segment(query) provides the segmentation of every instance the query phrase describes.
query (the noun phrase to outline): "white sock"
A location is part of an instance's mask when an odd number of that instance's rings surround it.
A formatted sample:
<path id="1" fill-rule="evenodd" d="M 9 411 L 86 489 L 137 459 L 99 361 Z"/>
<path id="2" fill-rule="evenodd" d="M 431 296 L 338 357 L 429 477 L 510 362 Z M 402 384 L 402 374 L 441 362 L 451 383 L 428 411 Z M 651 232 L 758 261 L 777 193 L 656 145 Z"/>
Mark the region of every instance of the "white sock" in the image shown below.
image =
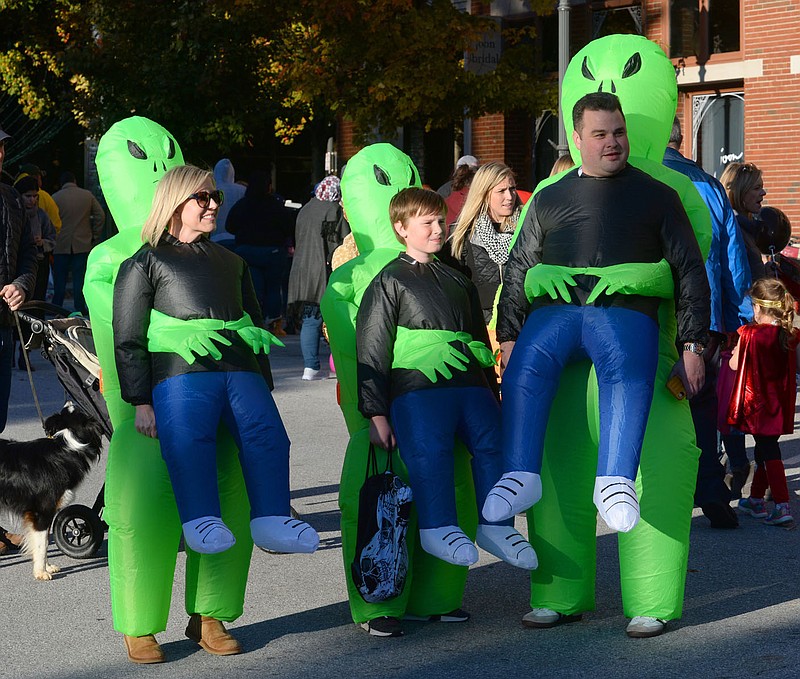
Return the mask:
<path id="1" fill-rule="evenodd" d="M 512 517 L 526 510 L 541 499 L 542 491 L 540 474 L 518 471 L 513 471 L 503 475 L 490 491 L 483 506 L 482 515 L 489 523 L 496 523 Z"/>
<path id="2" fill-rule="evenodd" d="M 502 526 L 479 524 L 476 541 L 478 546 L 513 566 L 532 571 L 538 567 L 538 561 L 536 553 L 528 541 L 512 526 Z"/>
<path id="3" fill-rule="evenodd" d="M 447 562 L 455 565 L 468 566 L 478 561 L 478 552 L 476 547 L 457 525 L 430 529 L 420 529 L 421 546 L 427 552 Z"/>
<path id="4" fill-rule="evenodd" d="M 639 503 L 634 482 L 624 477 L 618 476 L 601 476 L 596 478 L 593 500 L 601 517 L 610 529 L 621 532 L 628 532 L 636 526 L 640 517 Z"/>
<path id="5" fill-rule="evenodd" d="M 206 516 L 187 522 L 182 525 L 185 542 L 193 551 L 204 554 L 213 554 L 225 551 L 233 546 L 236 541 L 234 535 L 219 517 L 211 516 Z"/>
<path id="6" fill-rule="evenodd" d="M 314 553 L 319 545 L 319 536 L 313 528 L 305 522 L 290 516 L 266 516 L 252 519 L 250 523 L 251 533 L 254 542 L 258 547 L 271 551 L 285 553 Z"/>

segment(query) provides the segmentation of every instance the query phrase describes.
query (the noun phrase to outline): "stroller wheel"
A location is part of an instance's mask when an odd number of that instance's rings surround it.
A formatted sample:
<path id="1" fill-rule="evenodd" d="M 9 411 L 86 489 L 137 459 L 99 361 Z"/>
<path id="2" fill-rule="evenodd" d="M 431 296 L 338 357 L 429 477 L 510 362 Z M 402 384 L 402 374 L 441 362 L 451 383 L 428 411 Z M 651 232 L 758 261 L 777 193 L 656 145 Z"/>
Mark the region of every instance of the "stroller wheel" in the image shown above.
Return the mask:
<path id="1" fill-rule="evenodd" d="M 55 543 L 64 555 L 76 559 L 83 559 L 90 558 L 95 555 L 103 541 L 104 533 L 102 522 L 96 513 L 88 507 L 76 504 L 65 507 L 55 517 L 52 531 Z"/>

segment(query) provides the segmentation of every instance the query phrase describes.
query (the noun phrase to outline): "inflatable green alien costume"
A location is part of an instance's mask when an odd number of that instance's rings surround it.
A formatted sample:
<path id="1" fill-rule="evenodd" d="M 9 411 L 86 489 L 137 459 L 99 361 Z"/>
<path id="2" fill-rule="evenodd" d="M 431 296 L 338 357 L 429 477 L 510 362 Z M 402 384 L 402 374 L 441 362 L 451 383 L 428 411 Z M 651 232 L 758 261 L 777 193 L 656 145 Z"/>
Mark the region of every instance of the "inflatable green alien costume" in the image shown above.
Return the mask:
<path id="1" fill-rule="evenodd" d="M 103 375 L 103 391 L 114 430 L 107 463 L 104 519 L 108 523 L 109 566 L 114 628 L 129 637 L 155 634 L 166 629 L 181 528 L 173 492 L 157 439 L 138 434 L 134 425 L 134 408 L 122 400 L 115 364 L 112 325 L 113 286 L 120 264 L 141 248 L 141 228 L 150 210 L 156 185 L 167 170 L 184 162 L 178 143 L 163 127 L 143 117 L 132 117 L 114 124 L 100 140 L 97 156 L 97 167 L 103 191 L 120 233 L 91 250 L 84 289 L 91 316 L 93 335 Z M 223 518 L 238 539 L 234 547 L 217 555 L 201 555 L 187 549 L 185 606 L 187 611 L 230 622 L 241 616 L 252 548 L 249 526 L 249 506 L 236 447 L 228 431 L 220 429 L 218 455 L 218 477 Z"/>
<path id="2" fill-rule="evenodd" d="M 409 571 L 403 593 L 387 602 L 372 604 L 364 601 L 349 576 L 356 546 L 359 491 L 364 481 L 369 447 L 369 422 L 358 411 L 355 319 L 364 292 L 372 280 L 403 248 L 396 238 L 389 217 L 389 202 L 396 193 L 409 186 L 420 186 L 419 175 L 410 158 L 390 144 L 381 143 L 366 147 L 348 161 L 341 184 L 343 206 L 361 255 L 334 270 L 322 300 L 321 308 L 328 331 L 340 389 L 340 404 L 350 436 L 342 471 L 339 498 L 341 512 L 342 548 L 351 613 L 354 622 L 359 623 L 385 616 L 399 618 L 408 615 L 425 617 L 447 613 L 460 607 L 468 571 L 467 567 L 451 565 L 425 552 L 420 546 L 414 512 L 409 527 Z M 473 541 L 478 527 L 469 452 L 459 443 L 455 456 L 456 497 L 459 525 Z M 394 457 L 395 471 L 407 481 L 407 472 L 398 455 Z M 385 452 L 378 449 L 379 467 L 385 464 Z"/>
<path id="3" fill-rule="evenodd" d="M 675 345 L 676 321 L 673 299 L 666 299 L 659 307 L 659 359 L 655 389 L 635 487 L 640 498 L 641 520 L 631 532 L 618 534 L 621 585 L 624 611 L 627 617 L 644 616 L 668 620 L 681 616 L 688 554 L 689 532 L 698 457 L 693 425 L 687 401 L 677 401 L 664 386 L 678 357 Z M 597 385 L 590 362 L 576 362 L 564 369 L 548 423 L 542 474 L 542 499 L 528 512 L 530 540 L 539 558 L 539 569 L 531 573 L 531 606 L 571 615 L 595 609 L 596 511 L 592 501 L 598 442 Z M 704 257 L 710 248 L 711 228 L 708 210 L 690 181 L 660 165 L 677 105 L 677 87 L 673 66 L 656 44 L 640 36 L 614 35 L 591 42 L 571 60 L 564 79 L 561 107 L 573 159 L 580 165 L 580 155 L 572 140 L 572 109 L 577 100 L 589 92 L 608 91 L 619 96 L 626 119 L 631 151 L 630 163 L 677 190 L 688 215 Z M 564 173 L 541 183 L 538 189 L 559 180 Z M 640 276 L 640 284 L 649 285 L 648 280 Z"/>

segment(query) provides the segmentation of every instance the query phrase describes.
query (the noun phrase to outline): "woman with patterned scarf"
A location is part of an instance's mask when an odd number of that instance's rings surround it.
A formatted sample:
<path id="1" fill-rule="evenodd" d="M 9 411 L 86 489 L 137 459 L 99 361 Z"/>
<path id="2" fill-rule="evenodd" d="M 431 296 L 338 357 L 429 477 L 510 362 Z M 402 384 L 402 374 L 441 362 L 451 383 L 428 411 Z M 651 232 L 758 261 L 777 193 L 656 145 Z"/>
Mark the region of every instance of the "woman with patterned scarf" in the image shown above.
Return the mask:
<path id="1" fill-rule="evenodd" d="M 480 167 L 474 177 L 465 203 L 451 236 L 450 249 L 454 258 L 469 269 L 469 274 L 478 290 L 485 320 L 488 325 L 492 318 L 497 291 L 502 281 L 503 269 L 508 258 L 510 244 L 521 210 L 521 203 L 516 190 L 516 181 L 512 170 L 502 163 L 492 162 Z"/>

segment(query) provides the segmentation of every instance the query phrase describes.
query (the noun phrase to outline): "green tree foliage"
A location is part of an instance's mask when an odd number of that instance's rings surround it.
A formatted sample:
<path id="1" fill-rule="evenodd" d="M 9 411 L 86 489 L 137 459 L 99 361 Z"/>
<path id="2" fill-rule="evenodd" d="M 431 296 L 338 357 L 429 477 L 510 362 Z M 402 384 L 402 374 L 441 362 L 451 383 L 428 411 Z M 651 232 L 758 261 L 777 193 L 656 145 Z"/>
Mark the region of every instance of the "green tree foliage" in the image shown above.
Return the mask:
<path id="1" fill-rule="evenodd" d="M 288 144 L 305 126 L 341 115 L 353 121 L 357 134 L 411 124 L 429 129 L 445 127 L 467 116 L 514 109 L 534 112 L 553 104 L 554 84 L 538 73 L 529 31 L 507 31 L 504 57 L 493 72 L 481 75 L 464 69 L 464 54 L 492 25 L 489 19 L 461 13 L 447 0 L 117 0 L 0 0 L 0 80 L 6 93 L 16 98 L 30 118 L 70 112 L 91 133 L 100 134 L 119 118 L 134 114 L 149 116 L 177 132 L 187 143 L 212 141 L 221 150 L 252 144 L 254 139 L 275 135 Z M 552 2 L 537 1 L 545 10 L 552 11 Z"/>

